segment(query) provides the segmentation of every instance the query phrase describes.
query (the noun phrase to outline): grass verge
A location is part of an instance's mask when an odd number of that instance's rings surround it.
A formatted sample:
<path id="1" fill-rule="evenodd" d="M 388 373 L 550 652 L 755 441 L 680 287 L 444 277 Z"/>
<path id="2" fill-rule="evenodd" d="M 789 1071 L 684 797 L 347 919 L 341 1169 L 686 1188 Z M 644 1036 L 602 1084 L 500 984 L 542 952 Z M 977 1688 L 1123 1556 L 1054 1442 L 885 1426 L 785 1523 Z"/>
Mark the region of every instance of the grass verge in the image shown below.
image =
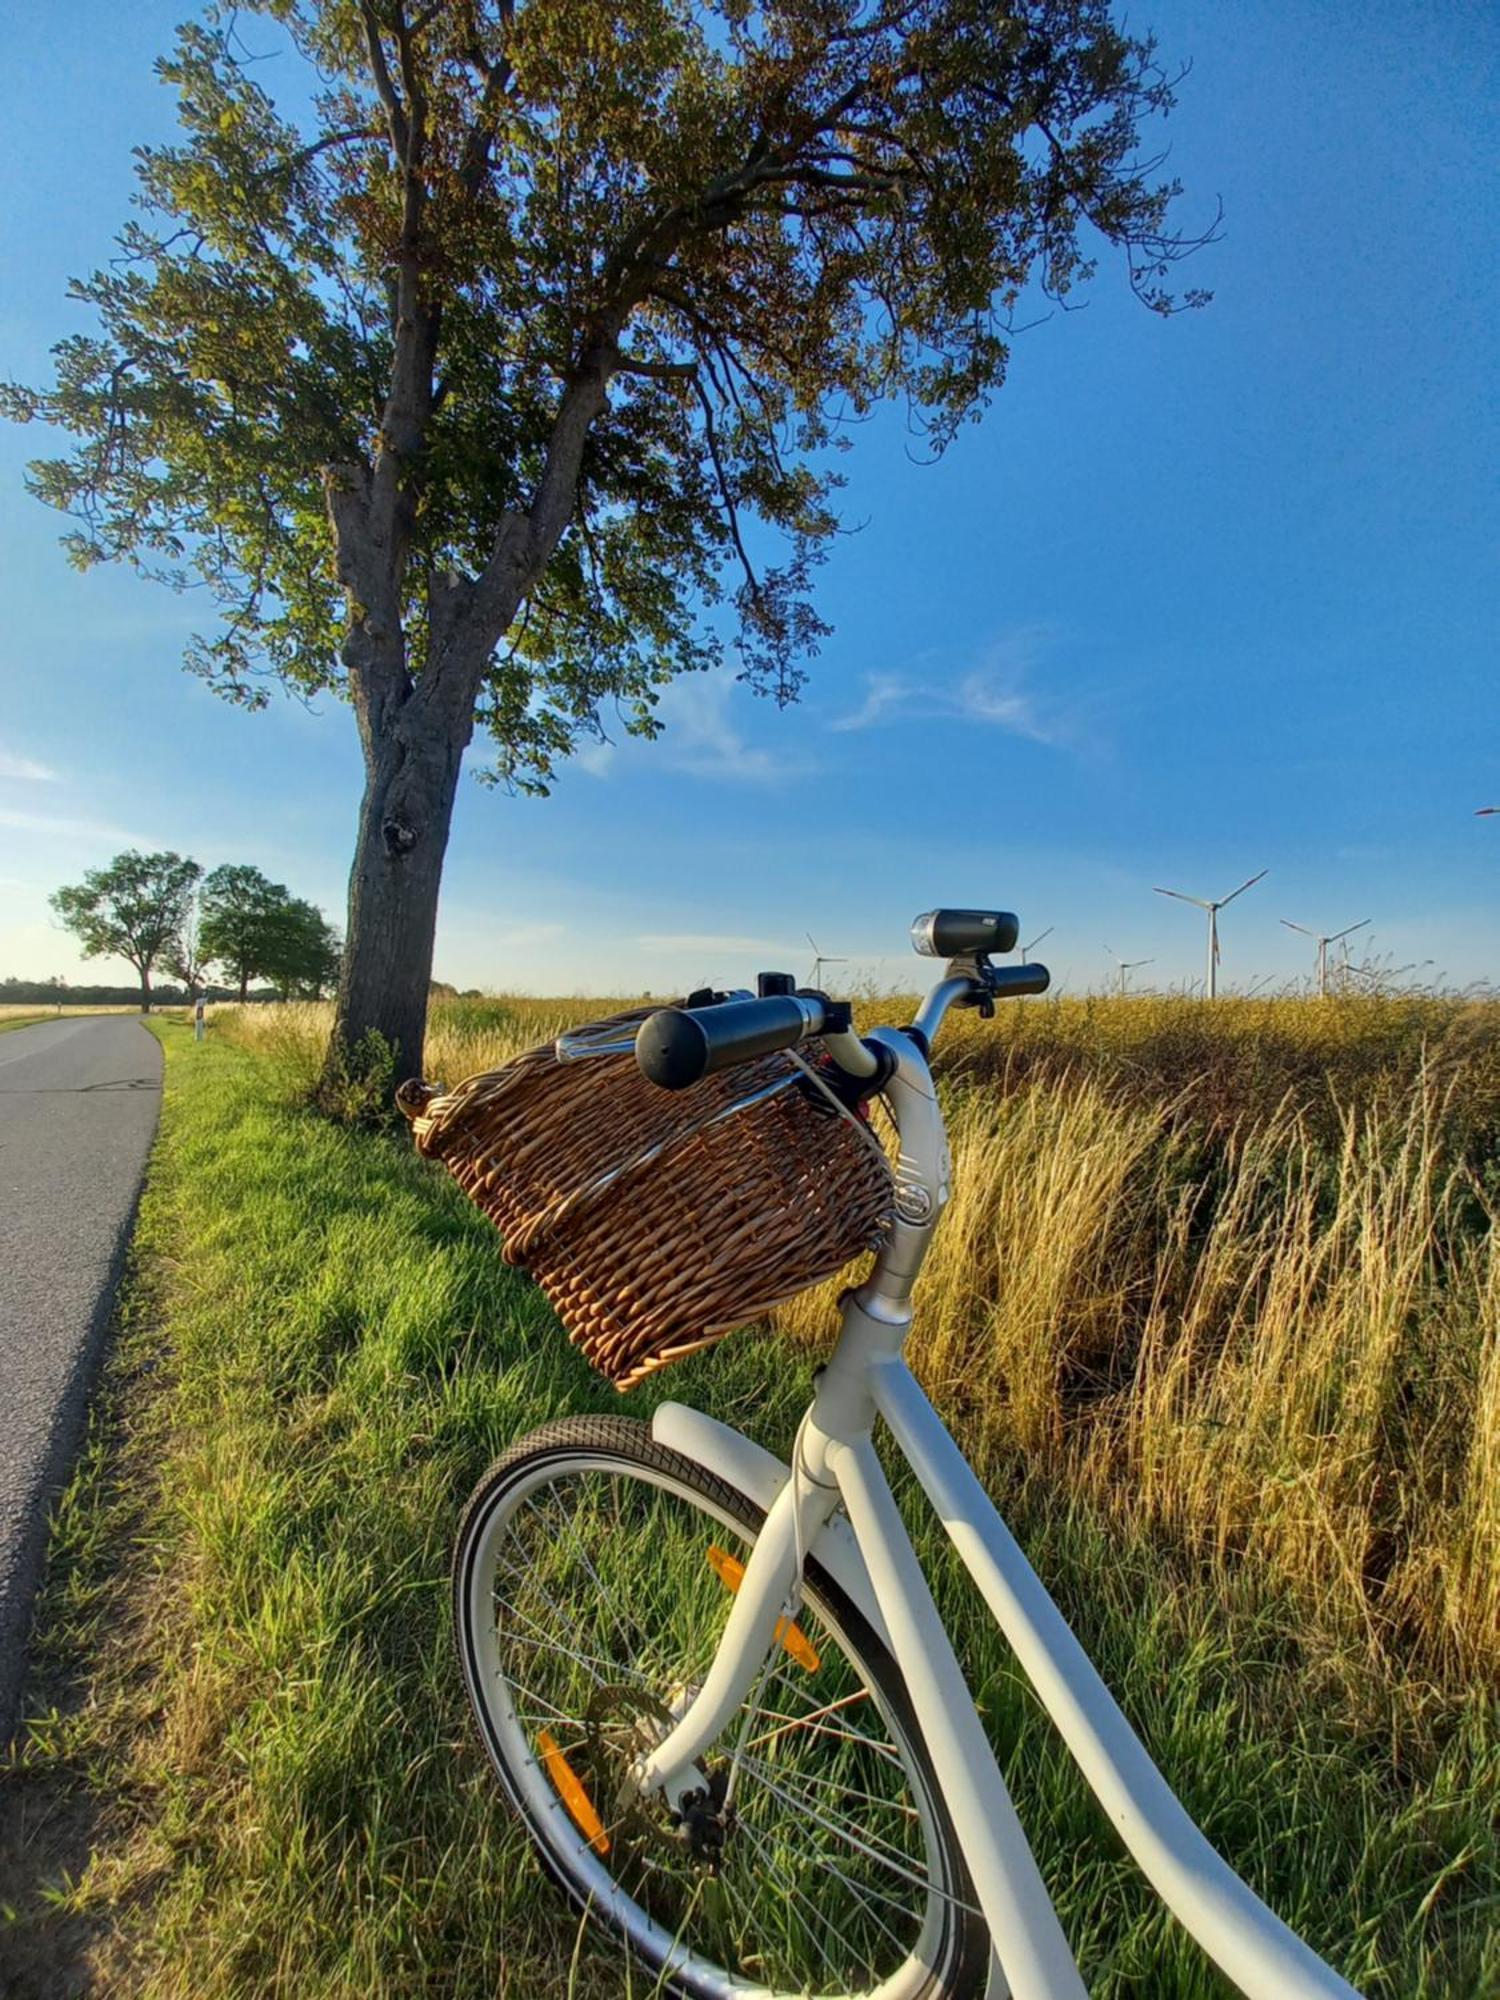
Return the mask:
<path id="1" fill-rule="evenodd" d="M 167 1053 L 167 1092 L 116 1343 L 88 1449 L 59 1514 L 41 1615 L 31 1723 L 6 1777 L 8 1821 L 37 1830 L 10 1870 L 0 1980 L 14 1990 L 50 1957 L 111 1994 L 357 1996 L 490 1993 L 540 2000 L 624 1992 L 616 1964 L 575 1927 L 518 1838 L 471 1744 L 448 1643 L 447 1550 L 461 1500 L 490 1457 L 527 1428 L 564 1411 L 621 1406 L 565 1345 L 540 1294 L 500 1264 L 490 1231 L 449 1184 L 385 1140 L 336 1131 L 292 1107 L 268 1057 L 157 1022 Z M 1494 1712 L 1480 1700 L 1349 1704 L 1297 1608 L 1259 1566 L 1215 1564 L 998 1448 L 985 1461 L 1009 1520 L 1186 1804 L 1253 1886 L 1371 1995 L 1467 1996 L 1500 1988 L 1494 1802 L 1500 1777 Z M 968 1593 L 923 1526 L 921 1544 L 1092 1993 L 1202 2000 L 1226 1990 L 1143 1889 Z M 811 1356 L 776 1337 L 747 1335 L 672 1371 L 664 1387 L 785 1450 L 807 1390 Z"/>

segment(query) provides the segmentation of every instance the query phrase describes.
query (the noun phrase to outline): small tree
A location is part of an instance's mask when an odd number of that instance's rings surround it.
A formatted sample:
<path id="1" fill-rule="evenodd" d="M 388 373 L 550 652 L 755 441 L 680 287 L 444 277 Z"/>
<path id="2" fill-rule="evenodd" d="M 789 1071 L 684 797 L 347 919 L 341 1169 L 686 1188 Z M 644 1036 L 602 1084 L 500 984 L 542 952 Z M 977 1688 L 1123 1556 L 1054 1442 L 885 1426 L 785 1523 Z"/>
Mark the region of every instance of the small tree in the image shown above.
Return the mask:
<path id="1" fill-rule="evenodd" d="M 826 629 L 808 597 L 812 570 L 838 527 L 833 449 L 879 400 L 899 398 L 939 452 L 1004 382 L 1011 316 L 1032 284 L 1060 300 L 1093 271 L 1088 237 L 1119 248 L 1144 303 L 1165 313 L 1164 272 L 1188 246 L 1167 223 L 1174 187 L 1136 153 L 1141 125 L 1174 102 L 1152 41 L 1116 26 L 1106 0 L 637 0 L 247 0 L 185 27 L 160 73 L 180 91 L 183 143 L 139 151 L 143 216 L 123 229 L 120 258 L 75 287 L 99 326 L 58 346 L 55 387 L 6 391 L 5 408 L 71 431 L 77 448 L 31 469 L 33 491 L 78 520 L 68 546 L 80 565 L 123 556 L 176 583 L 205 582 L 225 618 L 189 659 L 229 699 L 258 706 L 266 670 L 302 690 L 337 689 L 353 706 L 366 772 L 331 1057 L 378 1029 L 407 1073 L 420 1062 L 441 870 L 461 760 L 478 725 L 502 781 L 543 791 L 558 761 L 616 714 L 626 730 L 652 736 L 660 687 L 723 657 L 724 632 L 700 614 L 728 596 L 742 677 L 787 702 Z M 279 23 L 307 64 L 316 115 L 303 131 L 276 109 L 235 25 L 260 13 Z"/>
<path id="2" fill-rule="evenodd" d="M 194 1003 L 203 987 L 210 956 L 202 945 L 202 908 L 200 895 L 195 891 L 188 901 L 181 926 L 167 948 L 165 959 L 168 969 L 186 988 L 189 1001 Z"/>
<path id="3" fill-rule="evenodd" d="M 140 980 L 142 1013 L 151 1010 L 151 970 L 169 953 L 182 932 L 202 870 L 196 862 L 169 851 L 143 855 L 131 849 L 117 856 L 107 868 L 87 872 L 81 884 L 62 887 L 51 896 L 50 904 L 79 943 L 85 957 L 118 956 L 133 965 Z"/>
<path id="4" fill-rule="evenodd" d="M 217 963 L 238 986 L 240 1001 L 245 1001 L 250 979 L 269 973 L 269 958 L 274 948 L 274 928 L 280 912 L 290 899 L 286 888 L 269 880 L 259 869 L 247 864 L 224 864 L 205 877 L 201 900 L 200 949 L 204 961 Z"/>

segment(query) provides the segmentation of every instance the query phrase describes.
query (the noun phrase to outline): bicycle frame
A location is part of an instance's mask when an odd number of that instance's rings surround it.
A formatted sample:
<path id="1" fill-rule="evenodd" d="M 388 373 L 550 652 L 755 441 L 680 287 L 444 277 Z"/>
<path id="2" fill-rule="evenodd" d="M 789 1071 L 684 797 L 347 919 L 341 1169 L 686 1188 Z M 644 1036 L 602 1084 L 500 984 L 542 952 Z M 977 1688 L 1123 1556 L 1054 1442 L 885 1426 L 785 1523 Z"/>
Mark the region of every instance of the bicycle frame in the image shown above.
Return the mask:
<path id="1" fill-rule="evenodd" d="M 698 1761 L 720 1737 L 752 1688 L 773 1643 L 777 1620 L 797 1605 L 803 1556 L 813 1554 L 835 1574 L 889 1645 L 915 1708 L 999 1960 L 990 2000 L 1083 2000 L 1086 1991 L 875 1451 L 871 1431 L 881 1415 L 1069 1750 L 1119 1834 L 1162 1899 L 1223 1972 L 1252 2000 L 1358 2000 L 1358 1996 L 1261 1902 L 1211 1847 L 1158 1771 L 901 1358 L 912 1315 L 910 1292 L 950 1187 L 947 1143 L 928 1065 L 910 1037 L 884 1029 L 876 1034 L 897 1060 L 885 1093 L 900 1135 L 895 1224 L 868 1280 L 844 1300 L 840 1336 L 818 1380 L 791 1472 L 725 1427 L 670 1404 L 657 1413 L 660 1434 L 740 1467 L 769 1504 L 712 1667 L 675 1726 L 637 1768 L 637 1782 L 677 1803 L 704 1783 Z M 953 979 L 936 988 L 918 1020 L 930 1036 L 969 983 Z"/>

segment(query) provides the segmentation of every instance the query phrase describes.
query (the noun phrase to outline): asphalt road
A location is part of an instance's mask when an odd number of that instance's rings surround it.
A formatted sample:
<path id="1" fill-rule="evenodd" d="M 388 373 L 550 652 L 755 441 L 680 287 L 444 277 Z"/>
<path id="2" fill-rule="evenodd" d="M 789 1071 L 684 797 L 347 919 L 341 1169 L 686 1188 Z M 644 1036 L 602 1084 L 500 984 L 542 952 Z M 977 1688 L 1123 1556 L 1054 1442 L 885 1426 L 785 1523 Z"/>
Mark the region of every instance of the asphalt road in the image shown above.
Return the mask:
<path id="1" fill-rule="evenodd" d="M 33 1599 L 45 1554 L 48 1507 L 65 1481 L 81 1438 L 89 1395 L 160 1106 L 162 1056 L 159 1045 L 134 1018 L 110 1016 L 44 1023 L 0 1035 L 0 1744 L 14 1728 Z"/>

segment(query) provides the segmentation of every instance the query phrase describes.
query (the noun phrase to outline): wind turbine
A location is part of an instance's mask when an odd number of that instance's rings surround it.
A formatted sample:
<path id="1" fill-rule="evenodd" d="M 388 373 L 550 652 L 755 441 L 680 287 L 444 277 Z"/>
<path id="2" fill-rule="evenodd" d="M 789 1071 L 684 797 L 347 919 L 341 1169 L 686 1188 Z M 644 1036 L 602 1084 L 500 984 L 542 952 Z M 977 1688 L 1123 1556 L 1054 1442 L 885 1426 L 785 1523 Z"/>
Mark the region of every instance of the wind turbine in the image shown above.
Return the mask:
<path id="1" fill-rule="evenodd" d="M 1028 961 L 1028 952 L 1052 934 L 1055 927 L 1049 927 L 1020 948 L 1021 963 L 1025 965 Z"/>
<path id="2" fill-rule="evenodd" d="M 1129 971 L 1154 963 L 1154 957 L 1137 961 L 1124 961 L 1106 944 L 1104 948 L 1110 957 L 1114 959 L 1118 968 L 1119 983 L 1117 991 L 1118 997 L 1125 997 L 1127 990 L 1127 979 Z"/>
<path id="3" fill-rule="evenodd" d="M 1193 904 L 1208 912 L 1207 998 L 1213 1000 L 1217 992 L 1217 969 L 1220 958 L 1217 917 L 1220 910 L 1262 879 L 1270 871 L 1263 869 L 1221 899 L 1201 899 L 1183 892 L 1157 887 L 1154 892 Z"/>
<path id="4" fill-rule="evenodd" d="M 1358 930 L 1367 926 L 1372 920 L 1366 919 L 1347 927 L 1338 933 L 1325 935 L 1316 933 L 1301 925 L 1282 919 L 1281 923 L 1286 927 L 1314 939 L 1318 947 L 1317 974 L 1319 999 L 1327 998 L 1327 952 L 1329 944 L 1346 938 Z M 1345 955 L 1347 961 L 1347 947 Z"/>
<path id="5" fill-rule="evenodd" d="M 1487 816 L 1500 814 L 1500 807 L 1491 806 L 1483 808 L 1475 809 L 1475 816 Z"/>
<path id="6" fill-rule="evenodd" d="M 804 932 L 806 938 L 814 953 L 814 959 L 808 985 L 815 990 L 821 990 L 821 977 L 823 968 L 830 964 L 848 963 L 847 957 L 823 955 L 810 933 Z"/>

